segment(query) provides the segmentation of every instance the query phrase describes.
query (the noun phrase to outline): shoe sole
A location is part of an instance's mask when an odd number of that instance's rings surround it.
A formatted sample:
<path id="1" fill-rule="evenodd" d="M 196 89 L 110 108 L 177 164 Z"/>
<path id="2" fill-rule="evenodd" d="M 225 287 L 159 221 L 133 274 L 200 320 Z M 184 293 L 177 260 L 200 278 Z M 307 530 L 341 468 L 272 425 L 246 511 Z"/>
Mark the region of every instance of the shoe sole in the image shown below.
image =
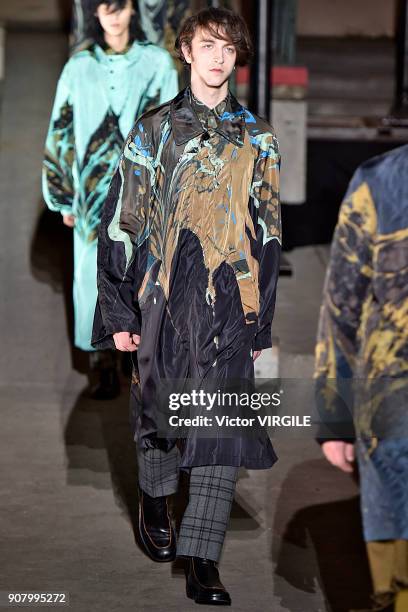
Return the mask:
<path id="1" fill-rule="evenodd" d="M 192 588 L 191 589 L 187 583 L 186 588 L 186 593 L 187 597 L 195 601 L 195 603 L 205 605 L 219 605 L 230 606 L 231 604 L 231 599 L 227 600 L 214 600 L 200 599 L 200 598 Z"/>

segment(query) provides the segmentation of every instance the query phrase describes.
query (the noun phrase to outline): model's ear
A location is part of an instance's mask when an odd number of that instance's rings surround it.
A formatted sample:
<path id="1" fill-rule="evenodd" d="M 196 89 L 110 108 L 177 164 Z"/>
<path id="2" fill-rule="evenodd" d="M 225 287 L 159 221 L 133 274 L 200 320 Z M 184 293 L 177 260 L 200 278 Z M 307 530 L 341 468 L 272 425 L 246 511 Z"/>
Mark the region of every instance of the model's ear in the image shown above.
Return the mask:
<path id="1" fill-rule="evenodd" d="M 191 59 L 192 61 L 191 54 L 191 50 L 187 43 L 183 42 L 185 43 L 182 43 L 181 48 L 182 53 L 186 62 L 186 63 L 191 64 Z"/>

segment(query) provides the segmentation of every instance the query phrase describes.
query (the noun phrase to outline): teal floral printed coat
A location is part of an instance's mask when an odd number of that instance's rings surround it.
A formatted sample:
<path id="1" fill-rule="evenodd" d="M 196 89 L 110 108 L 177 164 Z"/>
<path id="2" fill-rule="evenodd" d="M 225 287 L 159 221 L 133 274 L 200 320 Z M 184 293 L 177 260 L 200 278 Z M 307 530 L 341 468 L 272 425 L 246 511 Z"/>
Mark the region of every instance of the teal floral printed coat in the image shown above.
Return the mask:
<path id="1" fill-rule="evenodd" d="M 59 80 L 47 138 L 43 172 L 43 194 L 49 208 L 62 214 L 73 214 L 76 219 L 74 231 L 74 281 L 75 345 L 84 350 L 93 350 L 90 344 L 93 318 L 97 295 L 96 276 L 97 236 L 102 208 L 127 135 L 136 120 L 143 112 L 172 98 L 177 92 L 177 73 L 168 52 L 150 43 L 134 42 L 125 53 L 116 54 L 95 44 L 73 56 L 66 64 Z"/>

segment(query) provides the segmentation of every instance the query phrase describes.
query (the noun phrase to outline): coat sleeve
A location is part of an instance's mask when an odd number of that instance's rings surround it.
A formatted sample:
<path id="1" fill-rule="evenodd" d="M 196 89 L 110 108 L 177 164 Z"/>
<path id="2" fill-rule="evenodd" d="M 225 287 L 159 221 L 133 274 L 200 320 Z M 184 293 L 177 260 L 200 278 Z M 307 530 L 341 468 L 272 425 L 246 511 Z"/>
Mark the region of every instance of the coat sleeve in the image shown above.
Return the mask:
<path id="1" fill-rule="evenodd" d="M 72 213 L 74 194 L 74 187 L 73 170 L 75 155 L 74 130 L 74 108 L 70 89 L 69 66 L 68 62 L 61 75 L 58 84 L 49 127 L 46 140 L 42 174 L 42 182 L 43 194 L 46 204 L 51 210 L 66 214 Z"/>
<path id="2" fill-rule="evenodd" d="M 92 342 L 93 346 L 100 349 L 114 347 L 112 334 L 123 331 L 139 334 L 141 327 L 137 297 L 138 287 L 144 274 L 141 261 L 149 233 L 149 222 L 148 217 L 150 196 L 154 178 L 154 172 L 151 137 L 141 119 L 130 132 L 111 184 L 104 207 L 99 231 L 98 246 L 98 298 L 95 315 Z"/>
<path id="3" fill-rule="evenodd" d="M 376 230 L 376 215 L 374 203 L 368 185 L 363 179 L 362 173 L 359 169 L 353 178 L 341 207 L 332 243 L 329 263 L 324 284 L 323 297 L 320 313 L 315 358 L 316 401 L 322 424 L 318 437 L 320 443 L 326 439 L 350 439 L 355 434 L 352 423 L 353 401 L 353 393 L 352 382 L 359 350 L 359 332 L 362 321 L 364 305 L 373 276 L 372 257 L 373 235 Z"/>
<path id="4" fill-rule="evenodd" d="M 261 350 L 272 346 L 271 327 L 274 313 L 276 296 L 276 289 L 279 272 L 281 245 L 281 223 L 279 185 L 280 156 L 276 136 L 272 133 L 264 135 L 261 141 L 258 157 L 255 164 L 250 196 L 250 206 L 253 216 L 256 220 L 256 255 L 259 265 L 259 280 L 260 310 L 258 320 L 258 327 L 253 346 L 254 350 Z"/>
<path id="5" fill-rule="evenodd" d="M 174 98 L 177 94 L 179 90 L 178 83 L 178 74 L 171 56 L 168 52 L 163 49 L 157 49 L 158 57 L 155 63 L 155 71 L 154 76 L 150 82 L 145 94 L 145 98 L 142 105 L 144 113 Z"/>
<path id="6" fill-rule="evenodd" d="M 158 75 L 158 80 L 160 87 L 160 105 L 174 98 L 177 94 L 179 90 L 178 81 L 178 74 L 173 61 L 169 53 L 167 53 L 161 65 L 161 69 Z"/>

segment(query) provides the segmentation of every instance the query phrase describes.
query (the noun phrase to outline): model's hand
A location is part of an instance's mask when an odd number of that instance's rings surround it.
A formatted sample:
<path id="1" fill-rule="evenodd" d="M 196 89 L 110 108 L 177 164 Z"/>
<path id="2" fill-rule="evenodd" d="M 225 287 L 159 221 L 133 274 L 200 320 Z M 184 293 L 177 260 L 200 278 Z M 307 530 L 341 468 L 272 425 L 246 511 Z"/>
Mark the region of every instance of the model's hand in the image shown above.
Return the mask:
<path id="1" fill-rule="evenodd" d="M 74 215 L 72 214 L 64 214 L 63 217 L 63 223 L 67 226 L 71 228 L 73 228 L 75 225 L 76 219 Z"/>
<path id="2" fill-rule="evenodd" d="M 256 350 L 258 351 L 253 351 L 253 361 L 254 361 L 260 356 L 262 351 L 260 350 Z"/>
<path id="3" fill-rule="evenodd" d="M 117 350 L 127 352 L 131 352 L 136 351 L 140 342 L 140 336 L 136 334 L 131 334 L 128 332 L 118 332 L 113 335 L 114 342 Z"/>
<path id="4" fill-rule="evenodd" d="M 354 445 L 350 443 L 342 441 L 327 441 L 322 444 L 322 450 L 327 460 L 333 465 L 345 472 L 352 472 L 353 468 L 352 464 L 355 460 Z"/>

